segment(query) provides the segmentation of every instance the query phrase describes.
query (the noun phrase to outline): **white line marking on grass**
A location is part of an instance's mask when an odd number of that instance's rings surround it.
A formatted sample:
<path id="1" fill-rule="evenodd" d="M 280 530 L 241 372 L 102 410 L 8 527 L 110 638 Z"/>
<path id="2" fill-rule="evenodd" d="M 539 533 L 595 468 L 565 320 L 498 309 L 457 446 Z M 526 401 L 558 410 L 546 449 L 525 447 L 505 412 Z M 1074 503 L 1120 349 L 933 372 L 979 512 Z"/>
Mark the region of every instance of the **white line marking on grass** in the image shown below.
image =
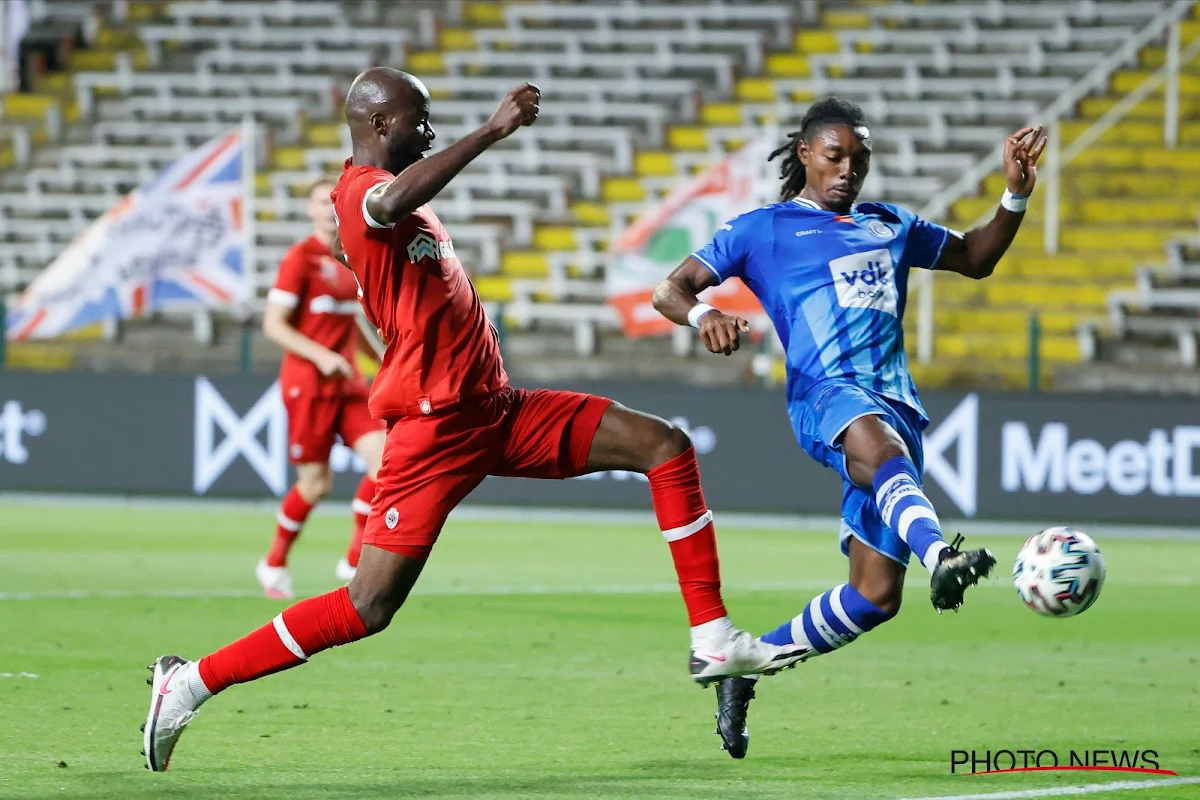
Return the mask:
<path id="1" fill-rule="evenodd" d="M 482 586 L 430 586 L 423 589 L 418 585 L 413 591 L 413 596 L 492 596 L 673 594 L 680 591 L 676 583 L 641 584 L 553 585 L 547 584 Z M 262 597 L 261 590 L 125 590 L 103 591 L 21 592 L 0 592 L 0 601 L 91 600 L 122 599 L 213 599 Z M 762 583 L 724 586 L 726 591 L 814 591 L 836 585 L 836 579 L 821 581 Z M 298 594 L 297 598 L 313 595 Z"/>
<path id="2" fill-rule="evenodd" d="M 1200 784 L 1200 776 L 1136 781 L 1120 781 L 1080 786 L 1055 787 L 1051 788 L 942 796 L 934 796 L 914 798 L 903 798 L 900 800 L 1022 800 L 1026 798 L 1047 798 L 1086 795 L 1122 791 L 1131 791 L 1187 785 Z"/>
<path id="3" fill-rule="evenodd" d="M 278 507 L 279 499 L 246 500 L 215 498 L 185 498 L 9 492 L 0 492 L 0 503 L 27 506 L 61 508 L 65 506 L 164 509 L 201 513 L 231 512 L 273 514 Z M 583 508 L 500 506 L 467 503 L 455 509 L 450 519 L 468 521 L 537 522 L 577 525 L 589 524 L 643 525 L 657 529 L 657 523 L 651 510 L 604 510 Z M 840 521 L 836 516 L 762 513 L 723 512 L 718 509 L 715 513 L 718 526 L 782 530 L 829 531 L 831 535 L 839 529 Z M 1141 525 L 1092 523 L 1077 525 L 1096 538 L 1115 539 L 1163 539 L 1179 541 L 1200 541 L 1200 528 L 1177 525 Z M 965 519 L 942 518 L 943 529 L 968 534 L 1025 537 L 1063 521 L 1023 522 Z M 333 501 L 318 506 L 313 513 L 324 516 L 349 517 L 349 502 Z"/>
<path id="4" fill-rule="evenodd" d="M 477 586 L 429 585 L 423 588 L 419 584 L 413 591 L 414 597 L 463 596 L 617 595 L 674 594 L 680 591 L 676 583 L 647 583 L 643 584 L 591 584 L 569 585 L 543 584 Z M 0 601 L 120 600 L 128 599 L 231 599 L 262 597 L 261 589 L 214 589 L 152 590 L 88 590 L 37 592 L 0 592 Z M 843 581 L 842 576 L 832 578 L 785 582 L 726 583 L 723 588 L 727 592 L 813 592 L 827 589 Z M 1125 587 L 1135 586 L 1152 587 L 1193 585 L 1198 581 L 1190 576 L 1169 576 L 1156 581 L 1124 583 Z M 928 584 L 921 574 L 906 581 L 906 585 L 918 591 L 927 589 Z M 979 589 L 1013 590 L 1006 581 L 978 584 Z M 314 595 L 299 593 L 297 599 Z"/>
<path id="5" fill-rule="evenodd" d="M 9 672 L 0 672 L 0 678 L 28 678 L 35 679 L 40 678 L 38 674 L 26 672 L 15 673 Z"/>

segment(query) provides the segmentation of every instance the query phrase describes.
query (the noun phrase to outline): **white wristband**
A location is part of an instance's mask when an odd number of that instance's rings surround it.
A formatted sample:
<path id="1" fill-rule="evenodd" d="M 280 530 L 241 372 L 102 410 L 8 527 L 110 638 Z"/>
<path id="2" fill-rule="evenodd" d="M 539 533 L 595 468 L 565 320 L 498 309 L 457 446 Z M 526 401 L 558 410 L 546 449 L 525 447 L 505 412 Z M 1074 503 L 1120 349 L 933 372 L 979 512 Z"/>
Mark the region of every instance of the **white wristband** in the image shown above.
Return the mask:
<path id="1" fill-rule="evenodd" d="M 1002 207 L 1011 212 L 1018 213 L 1024 212 L 1027 207 L 1030 195 L 1014 195 L 1011 191 L 1006 188 L 1001 199 L 1000 203 Z"/>
<path id="2" fill-rule="evenodd" d="M 700 320 L 706 313 L 717 310 L 709 304 L 699 303 L 689 310 L 687 317 L 689 325 L 695 328 L 699 328 Z"/>

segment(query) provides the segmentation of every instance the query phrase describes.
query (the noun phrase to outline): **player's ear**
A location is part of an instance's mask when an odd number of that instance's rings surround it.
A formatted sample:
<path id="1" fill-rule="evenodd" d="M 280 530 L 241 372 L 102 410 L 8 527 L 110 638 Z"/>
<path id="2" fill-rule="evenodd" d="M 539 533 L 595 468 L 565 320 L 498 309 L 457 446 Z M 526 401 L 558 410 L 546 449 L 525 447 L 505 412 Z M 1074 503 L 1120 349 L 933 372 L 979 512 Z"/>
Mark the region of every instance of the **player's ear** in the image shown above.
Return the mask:
<path id="1" fill-rule="evenodd" d="M 797 138 L 796 143 L 796 154 L 801 164 L 806 167 L 809 166 L 809 161 L 811 153 L 807 140 L 801 138 Z"/>
<path id="2" fill-rule="evenodd" d="M 386 136 L 388 128 L 387 120 L 383 114 L 380 113 L 376 113 L 371 115 L 370 122 L 373 130 L 380 136 Z"/>

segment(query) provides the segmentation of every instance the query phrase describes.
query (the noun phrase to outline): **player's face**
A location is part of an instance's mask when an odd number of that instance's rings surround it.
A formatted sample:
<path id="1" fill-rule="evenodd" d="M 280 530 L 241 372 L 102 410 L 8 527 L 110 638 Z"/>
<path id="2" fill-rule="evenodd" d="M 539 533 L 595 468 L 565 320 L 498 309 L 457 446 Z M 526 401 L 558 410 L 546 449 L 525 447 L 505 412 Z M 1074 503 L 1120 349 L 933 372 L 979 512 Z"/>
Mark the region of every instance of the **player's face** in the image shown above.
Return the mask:
<path id="1" fill-rule="evenodd" d="M 387 135 L 387 145 L 392 172 L 398 172 L 420 159 L 431 147 L 436 135 L 430 123 L 430 99 L 427 92 L 422 91 L 418 102 L 400 111 L 391 121 Z"/>
<path id="2" fill-rule="evenodd" d="M 336 232 L 337 226 L 331 197 L 332 185 L 328 184 L 319 184 L 313 188 L 310 194 L 307 211 L 308 216 L 313 222 L 315 231 L 320 235 L 331 237 Z"/>
<path id="3" fill-rule="evenodd" d="M 870 167 L 871 143 L 869 130 L 865 126 L 835 125 L 820 130 L 808 140 L 798 143 L 797 151 L 805 170 L 806 190 L 815 194 L 815 199 L 828 209 L 841 212 L 849 211 L 861 189 Z"/>

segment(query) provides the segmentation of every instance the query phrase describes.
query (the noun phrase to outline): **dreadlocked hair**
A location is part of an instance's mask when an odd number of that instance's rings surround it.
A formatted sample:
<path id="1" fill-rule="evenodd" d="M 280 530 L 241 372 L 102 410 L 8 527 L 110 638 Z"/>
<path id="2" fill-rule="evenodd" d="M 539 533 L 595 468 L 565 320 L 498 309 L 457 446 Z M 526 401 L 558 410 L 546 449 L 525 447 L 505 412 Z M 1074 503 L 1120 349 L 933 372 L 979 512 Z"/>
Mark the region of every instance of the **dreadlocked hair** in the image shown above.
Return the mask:
<path id="1" fill-rule="evenodd" d="M 799 129 L 789 134 L 785 143 L 770 154 L 767 161 L 772 161 L 781 156 L 780 176 L 783 181 L 781 189 L 781 200 L 785 201 L 796 197 L 804 187 L 806 182 L 805 168 L 796 151 L 798 141 L 806 141 L 824 128 L 835 125 L 866 126 L 866 121 L 861 108 L 851 102 L 835 97 L 828 97 L 812 104 L 803 118 Z"/>

